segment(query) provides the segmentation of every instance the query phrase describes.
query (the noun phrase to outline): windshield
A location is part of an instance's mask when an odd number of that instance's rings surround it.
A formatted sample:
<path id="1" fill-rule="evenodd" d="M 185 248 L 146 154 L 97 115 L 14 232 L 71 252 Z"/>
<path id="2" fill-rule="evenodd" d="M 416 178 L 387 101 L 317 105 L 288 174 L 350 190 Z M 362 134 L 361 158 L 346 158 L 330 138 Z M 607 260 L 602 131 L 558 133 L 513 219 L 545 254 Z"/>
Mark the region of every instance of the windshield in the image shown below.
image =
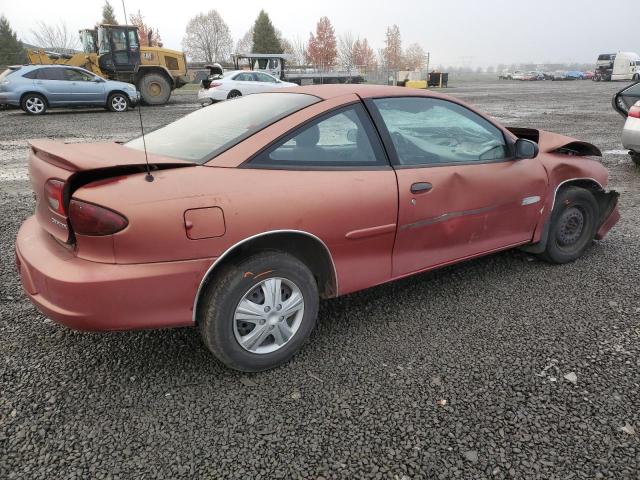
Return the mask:
<path id="1" fill-rule="evenodd" d="M 206 162 L 260 130 L 292 113 L 293 113 L 321 100 L 313 95 L 290 93 L 264 93 L 246 96 L 212 105 L 194 112 L 174 122 L 145 135 L 147 151 L 159 155 L 191 161 L 202 164 Z M 125 143 L 125 146 L 144 151 L 143 139 L 140 137 Z"/>

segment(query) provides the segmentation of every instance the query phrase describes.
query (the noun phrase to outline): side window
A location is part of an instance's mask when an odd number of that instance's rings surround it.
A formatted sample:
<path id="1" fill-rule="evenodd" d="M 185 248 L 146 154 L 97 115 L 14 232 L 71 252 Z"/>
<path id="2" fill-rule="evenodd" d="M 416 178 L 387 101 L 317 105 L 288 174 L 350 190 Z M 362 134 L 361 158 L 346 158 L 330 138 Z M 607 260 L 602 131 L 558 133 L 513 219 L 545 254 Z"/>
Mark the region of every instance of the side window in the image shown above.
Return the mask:
<path id="1" fill-rule="evenodd" d="M 74 69 L 70 69 L 66 68 L 68 69 L 64 69 L 64 75 L 66 80 L 71 81 L 89 81 L 94 80 L 92 76 L 86 73 L 79 70 Z"/>
<path id="2" fill-rule="evenodd" d="M 65 80 L 63 68 L 43 68 L 38 70 L 38 79 L 43 80 Z"/>
<path id="3" fill-rule="evenodd" d="M 239 81 L 253 81 L 253 76 L 249 73 L 240 73 L 234 77 L 234 80 Z"/>
<path id="4" fill-rule="evenodd" d="M 251 165 L 277 167 L 370 167 L 386 165 L 386 160 L 378 137 L 362 105 L 351 105 L 323 116 L 296 130 L 251 161 Z"/>
<path id="5" fill-rule="evenodd" d="M 483 118 L 466 108 L 455 103 L 433 98 L 400 97 L 373 100 L 388 130 L 397 153 L 400 164 L 409 165 L 439 164 L 494 161 L 507 158 L 509 153 L 504 136 L 499 129 Z"/>
<path id="6" fill-rule="evenodd" d="M 253 74 L 257 77 L 257 81 L 264 82 L 276 83 L 275 79 L 269 75 L 265 74 L 261 72 L 257 72 Z"/>
<path id="7" fill-rule="evenodd" d="M 138 33 L 134 30 L 129 30 L 128 33 L 129 46 L 130 50 L 136 50 L 139 48 L 138 41 Z"/>
<path id="8" fill-rule="evenodd" d="M 38 72 L 42 69 L 35 69 L 28 72 L 23 75 L 22 74 L 23 78 L 34 79 L 38 78 Z"/>

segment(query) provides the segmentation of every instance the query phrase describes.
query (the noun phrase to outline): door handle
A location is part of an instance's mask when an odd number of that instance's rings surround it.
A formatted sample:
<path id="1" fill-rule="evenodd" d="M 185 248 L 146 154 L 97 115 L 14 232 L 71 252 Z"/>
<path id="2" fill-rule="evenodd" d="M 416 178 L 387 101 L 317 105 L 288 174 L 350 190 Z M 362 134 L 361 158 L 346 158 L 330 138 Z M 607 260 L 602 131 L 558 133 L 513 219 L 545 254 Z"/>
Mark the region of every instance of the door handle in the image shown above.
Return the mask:
<path id="1" fill-rule="evenodd" d="M 410 188 L 411 193 L 416 194 L 426 193 L 426 192 L 430 191 L 433 187 L 431 183 L 427 182 L 416 182 L 411 185 L 411 190 Z"/>

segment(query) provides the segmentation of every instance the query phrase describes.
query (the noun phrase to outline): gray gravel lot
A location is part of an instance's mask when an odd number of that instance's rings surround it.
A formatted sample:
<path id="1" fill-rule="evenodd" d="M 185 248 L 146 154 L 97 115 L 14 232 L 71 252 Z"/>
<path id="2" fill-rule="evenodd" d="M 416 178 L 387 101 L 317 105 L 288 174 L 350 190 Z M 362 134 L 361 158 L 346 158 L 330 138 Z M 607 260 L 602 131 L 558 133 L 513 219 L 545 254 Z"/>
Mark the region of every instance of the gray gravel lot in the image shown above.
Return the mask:
<path id="1" fill-rule="evenodd" d="M 204 348 L 195 329 L 96 334 L 72 332 L 47 320 L 24 299 L 13 263 L 13 242 L 20 223 L 33 212 L 33 200 L 26 176 L 26 139 L 40 137 L 81 141 L 126 139 L 138 133 L 138 113 L 112 114 L 102 111 L 55 111 L 37 119 L 15 111 L 0 112 L 0 211 L 2 215 L 0 278 L 0 478 L 47 479 L 80 478 L 377 478 L 400 479 L 429 478 L 640 478 L 640 172 L 620 150 L 622 119 L 610 106 L 611 96 L 622 84 L 584 82 L 465 83 L 447 90 L 508 124 L 544 128 L 591 141 L 602 148 L 613 187 L 621 192 L 622 220 L 605 241 L 594 244 L 583 258 L 567 266 L 551 266 L 517 252 L 506 252 L 322 303 L 318 327 L 305 349 L 290 363 L 274 371 L 248 376 L 223 369 Z M 175 96 L 169 106 L 144 109 L 145 124 L 150 128 L 173 120 L 197 107 L 194 94 Z"/>

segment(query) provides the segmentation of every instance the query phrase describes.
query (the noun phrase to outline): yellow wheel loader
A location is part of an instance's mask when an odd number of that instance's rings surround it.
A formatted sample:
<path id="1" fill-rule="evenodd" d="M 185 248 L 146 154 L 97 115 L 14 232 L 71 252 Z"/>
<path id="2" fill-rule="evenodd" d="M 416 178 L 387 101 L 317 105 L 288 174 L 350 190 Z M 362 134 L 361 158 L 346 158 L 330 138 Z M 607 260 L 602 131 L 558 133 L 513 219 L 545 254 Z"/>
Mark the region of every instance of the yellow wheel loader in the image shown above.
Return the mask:
<path id="1" fill-rule="evenodd" d="M 95 30 L 89 29 L 81 30 L 80 35 L 83 51 L 70 55 L 49 52 L 42 50 L 28 50 L 27 55 L 31 64 L 62 64 L 82 67 L 104 78 L 128 82 L 134 84 L 140 92 L 143 102 L 149 105 L 158 105 L 167 103 L 173 90 L 182 86 L 189 81 L 185 53 L 159 47 L 140 46 L 138 27 L 126 25 L 98 25 Z"/>

